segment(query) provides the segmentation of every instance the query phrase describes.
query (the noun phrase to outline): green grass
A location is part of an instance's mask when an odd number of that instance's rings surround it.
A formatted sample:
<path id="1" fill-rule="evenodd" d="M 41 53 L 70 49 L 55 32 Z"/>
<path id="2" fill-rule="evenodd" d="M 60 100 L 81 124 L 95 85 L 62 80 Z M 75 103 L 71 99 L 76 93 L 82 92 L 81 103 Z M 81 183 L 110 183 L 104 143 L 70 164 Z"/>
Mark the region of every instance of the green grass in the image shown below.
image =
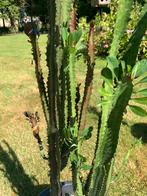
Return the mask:
<path id="1" fill-rule="evenodd" d="M 30 46 L 25 35 L 21 34 L 19 35 L 1 36 L 0 39 L 0 117 L 0 196 L 9 196 L 13 195 L 28 196 L 35 196 L 49 184 L 48 171 L 48 163 L 41 159 L 36 141 L 34 140 L 30 126 L 23 116 L 23 112 L 28 110 L 33 111 L 38 111 L 40 115 L 41 119 L 40 125 L 41 129 L 41 136 L 46 147 L 46 134 L 45 123 L 41 107 L 34 71 L 34 65 L 31 64 L 32 59 Z M 112 183 L 109 193 L 110 196 L 146 196 L 147 192 L 147 160 L 146 156 L 147 152 L 146 143 L 134 146 L 129 158 L 122 168 L 121 163 L 127 153 L 132 147 L 136 140 L 131 134 L 131 126 L 136 123 L 147 123 L 146 118 L 140 118 L 129 112 L 124 117 L 128 124 L 128 125 L 124 123 L 121 127 L 121 133 L 116 158 L 116 163 L 113 175 L 115 178 L 120 169 L 123 171 Z M 85 154 L 90 162 L 90 161 L 95 143 L 96 130 L 98 118 L 97 114 L 99 110 L 97 106 L 99 94 L 98 93 L 98 88 L 100 84 L 100 68 L 105 65 L 105 60 L 99 59 L 96 66 L 95 72 L 93 93 L 90 104 L 87 121 L 87 125 L 93 125 L 95 129 L 92 138 L 83 145 L 83 154 Z M 86 67 L 79 62 L 76 67 L 77 80 L 83 84 Z M 42 63 L 44 72 L 46 72 L 45 59 L 45 51 L 46 35 L 42 35 L 40 39 L 41 50 L 43 54 L 42 57 Z M 68 167 L 62 173 L 62 180 L 66 180 L 71 178 Z"/>

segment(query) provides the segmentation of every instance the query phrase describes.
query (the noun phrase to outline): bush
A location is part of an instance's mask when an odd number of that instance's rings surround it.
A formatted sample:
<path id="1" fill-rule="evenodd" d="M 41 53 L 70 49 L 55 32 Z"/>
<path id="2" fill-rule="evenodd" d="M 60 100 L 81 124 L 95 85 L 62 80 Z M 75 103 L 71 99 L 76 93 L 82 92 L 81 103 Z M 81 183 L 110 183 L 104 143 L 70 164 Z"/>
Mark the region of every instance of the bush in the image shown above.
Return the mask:
<path id="1" fill-rule="evenodd" d="M 113 0 L 111 4 L 111 11 L 109 14 L 103 13 L 101 15 L 97 14 L 96 19 L 96 24 L 98 24 L 97 29 L 96 27 L 97 35 L 95 39 L 96 47 L 96 54 L 100 56 L 107 56 L 110 48 L 110 44 L 113 38 L 113 34 L 114 26 L 116 18 L 116 12 L 117 4 L 118 0 Z M 133 10 L 131 14 L 130 19 L 131 19 L 128 24 L 128 29 L 124 35 L 121 42 L 120 52 L 121 52 L 131 36 L 138 21 L 140 14 L 140 13 L 142 6 L 139 2 L 135 2 L 133 6 Z M 145 35 L 142 40 L 138 54 L 138 58 L 140 59 L 147 58 L 146 50 L 147 48 L 147 35 Z"/>

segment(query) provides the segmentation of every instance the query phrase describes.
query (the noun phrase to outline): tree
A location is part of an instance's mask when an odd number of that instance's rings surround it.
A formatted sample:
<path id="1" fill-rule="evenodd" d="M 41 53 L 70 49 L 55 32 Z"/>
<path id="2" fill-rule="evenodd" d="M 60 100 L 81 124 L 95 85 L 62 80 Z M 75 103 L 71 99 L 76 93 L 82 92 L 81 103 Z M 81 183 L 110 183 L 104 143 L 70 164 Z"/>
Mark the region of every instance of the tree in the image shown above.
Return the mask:
<path id="1" fill-rule="evenodd" d="M 25 12 L 26 10 L 27 15 L 30 15 L 39 17 L 42 22 L 45 23 L 46 21 L 47 15 L 47 11 L 46 0 L 26 0 L 22 2 L 20 2 L 21 6 L 23 2 L 23 6 L 25 7 Z"/>
<path id="2" fill-rule="evenodd" d="M 5 20 L 10 19 L 11 28 L 14 29 L 15 29 L 15 21 L 19 19 L 19 9 L 18 2 L 15 0 L 0 0 L 0 19 L 1 17 L 3 21 L 3 25 L 5 28 Z"/>

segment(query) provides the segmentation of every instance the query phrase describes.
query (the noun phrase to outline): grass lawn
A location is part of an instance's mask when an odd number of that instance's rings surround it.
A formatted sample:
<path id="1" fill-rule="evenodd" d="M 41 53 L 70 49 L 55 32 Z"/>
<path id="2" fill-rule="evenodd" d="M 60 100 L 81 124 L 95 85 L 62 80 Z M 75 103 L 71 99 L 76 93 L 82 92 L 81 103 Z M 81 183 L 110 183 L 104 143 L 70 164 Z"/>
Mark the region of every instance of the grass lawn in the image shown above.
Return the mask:
<path id="1" fill-rule="evenodd" d="M 41 107 L 34 71 L 34 66 L 32 63 L 31 48 L 26 36 L 22 34 L 17 35 L 1 36 L 0 39 L 0 196 L 11 196 L 15 195 L 26 196 L 37 196 L 37 194 L 49 184 L 48 171 L 48 163 L 41 159 L 36 141 L 34 140 L 30 126 L 23 116 L 23 111 L 38 111 L 40 115 L 41 119 L 40 125 L 41 129 L 41 136 L 45 146 L 46 144 L 46 134 L 45 123 Z M 110 196 L 147 196 L 147 140 L 147 119 L 145 118 L 140 118 L 129 111 L 124 117 L 124 121 L 121 127 L 121 133 L 116 158 L 116 163 L 113 174 L 113 179 L 109 193 Z M 87 125 L 94 125 L 94 132 L 92 138 L 83 145 L 83 153 L 87 156 L 89 161 L 92 156 L 93 148 L 95 143 L 98 114 L 99 108 L 97 108 L 98 98 L 98 89 L 100 82 L 96 81 L 100 76 L 100 68 L 105 65 L 105 61 L 100 58 L 97 62 L 95 72 L 93 93 L 90 104 L 87 121 Z M 42 35 L 40 39 L 40 43 L 42 55 L 43 72 L 46 73 L 45 60 L 45 51 L 46 35 Z M 85 67 L 79 63 L 76 66 L 77 80 L 83 83 L 84 79 Z M 62 180 L 72 179 L 71 178 L 68 167 L 62 173 Z M 131 134 L 132 132 L 135 136 L 142 135 L 144 142 L 142 143 Z M 129 160 L 126 159 L 129 154 Z"/>

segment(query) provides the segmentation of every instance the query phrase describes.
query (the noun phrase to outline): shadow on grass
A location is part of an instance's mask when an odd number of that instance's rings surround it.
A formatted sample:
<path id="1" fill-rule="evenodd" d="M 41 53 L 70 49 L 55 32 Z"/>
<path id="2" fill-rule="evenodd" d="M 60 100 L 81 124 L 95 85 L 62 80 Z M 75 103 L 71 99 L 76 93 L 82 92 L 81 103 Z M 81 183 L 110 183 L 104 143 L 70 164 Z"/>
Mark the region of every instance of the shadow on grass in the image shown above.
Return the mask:
<path id="1" fill-rule="evenodd" d="M 1 170 L 4 174 L 4 175 L 9 181 L 11 185 L 11 189 L 17 194 L 15 195 L 24 196 L 37 196 L 39 192 L 41 192 L 45 187 L 46 189 L 47 185 L 39 185 L 38 186 L 38 182 L 34 177 L 31 177 L 27 174 L 26 174 L 22 165 L 18 159 L 16 154 L 6 141 L 3 141 L 3 144 L 7 147 L 8 151 L 3 148 L 1 144 L 0 147 L 0 163 L 3 167 L 4 168 L 0 168 L 0 172 Z M 37 186 L 34 185 L 34 183 L 37 184 Z"/>
<path id="2" fill-rule="evenodd" d="M 132 126 L 131 127 L 131 134 L 135 137 L 139 139 L 143 139 L 142 140 L 143 143 L 147 143 L 147 124 L 145 123 L 137 123 Z"/>

